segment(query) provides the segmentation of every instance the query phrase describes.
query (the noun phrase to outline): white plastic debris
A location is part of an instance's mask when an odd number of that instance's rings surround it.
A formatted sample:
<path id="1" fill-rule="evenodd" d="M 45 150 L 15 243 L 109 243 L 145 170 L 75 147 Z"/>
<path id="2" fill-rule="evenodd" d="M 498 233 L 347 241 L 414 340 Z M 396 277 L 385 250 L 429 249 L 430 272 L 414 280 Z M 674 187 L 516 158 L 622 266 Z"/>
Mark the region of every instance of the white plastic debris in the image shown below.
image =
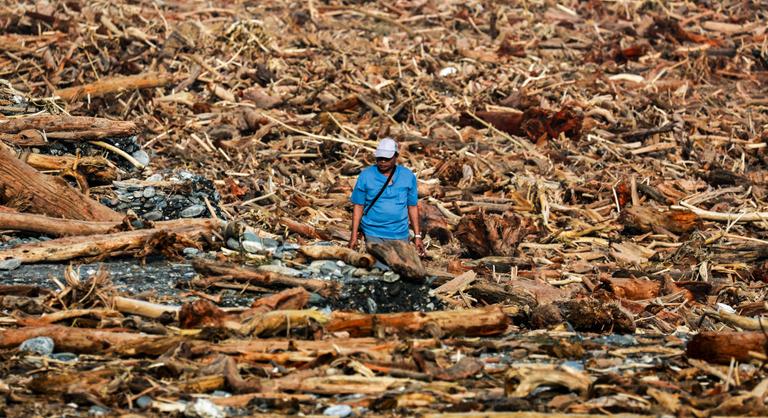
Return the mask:
<path id="1" fill-rule="evenodd" d="M 448 67 L 442 68 L 439 72 L 439 76 L 442 77 L 446 77 L 458 73 L 458 69 L 457 68 L 450 66 L 452 67 Z"/>
<path id="2" fill-rule="evenodd" d="M 736 312 L 734 308 L 726 304 L 718 302 L 716 305 L 717 307 L 717 311 L 718 313 L 723 312 L 732 314 L 736 313 Z"/>
<path id="3" fill-rule="evenodd" d="M 197 399 L 194 403 L 190 403 L 186 408 L 184 412 L 185 416 L 193 418 L 224 418 L 227 416 L 223 408 L 206 399 Z"/>

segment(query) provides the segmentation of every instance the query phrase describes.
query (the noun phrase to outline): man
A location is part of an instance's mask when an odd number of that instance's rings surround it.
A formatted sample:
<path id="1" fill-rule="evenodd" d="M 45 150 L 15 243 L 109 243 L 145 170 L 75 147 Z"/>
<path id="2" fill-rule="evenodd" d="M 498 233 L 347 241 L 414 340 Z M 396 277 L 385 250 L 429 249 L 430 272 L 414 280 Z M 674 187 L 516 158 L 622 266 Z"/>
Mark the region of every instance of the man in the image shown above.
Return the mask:
<path id="1" fill-rule="evenodd" d="M 407 168 L 397 164 L 399 152 L 397 142 L 390 138 L 383 138 L 374 153 L 376 160 L 376 165 L 367 168 L 360 173 L 351 196 L 351 201 L 354 205 L 353 214 L 352 233 L 348 248 L 356 249 L 361 227 L 367 244 L 378 243 L 388 240 L 396 240 L 409 241 L 409 220 L 415 234 L 414 243 L 420 255 L 426 255 L 419 227 L 417 184 L 416 178 L 412 171 Z"/>

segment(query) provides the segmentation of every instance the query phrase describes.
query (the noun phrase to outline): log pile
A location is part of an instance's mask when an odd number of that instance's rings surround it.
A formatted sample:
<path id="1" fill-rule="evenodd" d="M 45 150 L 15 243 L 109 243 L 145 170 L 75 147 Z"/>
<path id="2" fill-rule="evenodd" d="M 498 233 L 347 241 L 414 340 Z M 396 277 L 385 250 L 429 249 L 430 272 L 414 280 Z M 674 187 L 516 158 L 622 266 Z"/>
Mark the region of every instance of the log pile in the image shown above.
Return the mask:
<path id="1" fill-rule="evenodd" d="M 274 414 L 473 416 L 718 415 L 766 415 L 768 240 L 766 236 L 768 165 L 768 60 L 765 10 L 748 2 L 618 2 L 344 1 L 264 1 L 75 2 L 8 2 L 0 6 L 3 71 L 0 75 L 0 378 L 0 410 L 8 416 L 128 414 L 206 416 Z M 418 176 L 420 224 L 429 256 L 420 258 L 409 243 L 371 244 L 364 253 L 347 248 L 355 176 L 374 161 L 372 151 L 384 135 L 400 141 L 400 162 Z"/>

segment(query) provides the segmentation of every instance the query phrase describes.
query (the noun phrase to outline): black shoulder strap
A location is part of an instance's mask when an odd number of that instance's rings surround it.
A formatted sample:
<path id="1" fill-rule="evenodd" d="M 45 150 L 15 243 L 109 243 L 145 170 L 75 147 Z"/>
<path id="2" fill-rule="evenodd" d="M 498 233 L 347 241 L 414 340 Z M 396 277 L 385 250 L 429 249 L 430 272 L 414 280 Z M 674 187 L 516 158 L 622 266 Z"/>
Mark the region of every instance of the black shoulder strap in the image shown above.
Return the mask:
<path id="1" fill-rule="evenodd" d="M 392 170 L 390 174 L 384 184 L 375 197 L 372 201 L 364 211 L 363 216 L 366 216 L 370 210 L 372 208 L 384 191 L 392 178 L 397 168 L 397 166 L 395 166 Z"/>

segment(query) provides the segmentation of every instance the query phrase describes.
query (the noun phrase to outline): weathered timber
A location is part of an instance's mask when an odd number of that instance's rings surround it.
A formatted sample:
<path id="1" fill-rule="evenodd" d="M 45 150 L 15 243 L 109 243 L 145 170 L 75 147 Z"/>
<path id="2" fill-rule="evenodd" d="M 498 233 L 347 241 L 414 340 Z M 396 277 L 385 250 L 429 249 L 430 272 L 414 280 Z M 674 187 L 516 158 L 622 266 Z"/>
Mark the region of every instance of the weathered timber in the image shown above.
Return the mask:
<path id="1" fill-rule="evenodd" d="M 0 139 L 11 142 L 14 134 L 24 139 L 19 135 L 27 131 L 35 131 L 44 132 L 45 138 L 67 140 L 91 140 L 95 139 L 127 137 L 138 133 L 138 128 L 135 123 L 127 121 L 117 121 L 101 118 L 78 116 L 56 115 L 44 114 L 0 121 L 0 134 L 4 134 Z"/>
<path id="2" fill-rule="evenodd" d="M 70 186 L 66 181 L 60 178 L 44 175 L 17 158 L 9 148 L 0 143 L 0 199 L 8 206 L 28 212 L 43 214 L 54 217 L 60 217 L 79 220 L 104 221 L 119 221 L 123 216 L 91 199 Z"/>
<path id="3" fill-rule="evenodd" d="M 385 333 L 389 331 L 399 334 L 424 334 L 435 333 L 445 336 L 482 336 L 499 335 L 505 331 L 509 323 L 508 317 L 499 306 L 491 306 L 485 308 L 450 311 L 422 312 L 410 312 L 386 314 L 368 314 L 340 312 L 333 312 L 330 322 L 326 326 L 326 330 L 330 332 L 347 331 L 350 335 L 355 337 L 375 335 L 380 331 Z"/>
<path id="4" fill-rule="evenodd" d="M 768 337 L 763 331 L 746 332 L 724 331 L 705 331 L 693 336 L 686 348 L 686 355 L 691 358 L 704 360 L 712 363 L 729 364 L 733 360 L 746 363 L 756 358 L 752 353 L 765 355 L 768 344 Z"/>
<path id="5" fill-rule="evenodd" d="M 100 80 L 86 85 L 76 86 L 58 90 L 54 94 L 62 99 L 70 102 L 84 99 L 88 97 L 93 98 L 126 91 L 158 87 L 165 86 L 174 80 L 173 76 L 169 74 L 163 74 L 155 72 L 150 72 L 129 76 L 119 76 L 104 78 Z"/>
<path id="6" fill-rule="evenodd" d="M 293 277 L 273 272 L 258 271 L 243 266 L 239 266 L 232 264 L 200 260 L 193 261 L 193 266 L 198 273 L 214 276 L 226 276 L 231 279 L 245 281 L 267 287 L 273 286 L 284 287 L 302 287 L 310 291 L 315 292 L 324 296 L 329 296 L 336 293 L 339 285 L 335 282 L 312 279 L 305 279 Z M 214 280 L 219 281 L 219 277 Z"/>
<path id="7" fill-rule="evenodd" d="M 155 251 L 161 252 L 175 251 L 170 244 L 174 241 L 181 241 L 187 245 L 202 241 L 205 236 L 209 236 L 220 229 L 220 221 L 214 220 L 204 220 L 204 222 L 195 221 L 191 224 L 175 226 L 171 228 L 138 230 L 86 236 L 78 236 L 58 238 L 53 240 L 28 244 L 23 244 L 13 248 L 0 250 L 0 259 L 15 258 L 26 264 L 47 261 L 65 261 L 83 257 L 108 257 L 131 254 L 140 254 Z"/>

